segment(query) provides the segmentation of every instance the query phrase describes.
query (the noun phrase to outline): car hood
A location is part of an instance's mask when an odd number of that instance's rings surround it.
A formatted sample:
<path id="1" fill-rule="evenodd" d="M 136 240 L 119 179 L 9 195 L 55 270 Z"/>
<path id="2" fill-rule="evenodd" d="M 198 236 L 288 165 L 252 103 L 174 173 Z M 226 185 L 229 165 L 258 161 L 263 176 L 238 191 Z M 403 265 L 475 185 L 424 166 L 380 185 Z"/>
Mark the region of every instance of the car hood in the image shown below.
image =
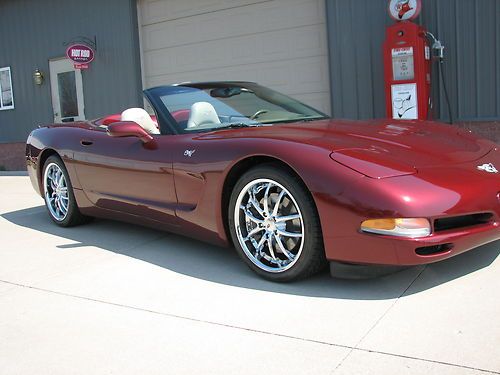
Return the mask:
<path id="1" fill-rule="evenodd" d="M 491 151 L 496 145 L 492 142 L 476 138 L 471 133 L 458 129 L 454 126 L 435 122 L 421 121 L 374 120 L 368 121 L 333 120 L 322 120 L 309 122 L 278 124 L 268 127 L 262 127 L 254 129 L 262 136 L 312 145 L 323 148 L 331 152 L 330 156 L 333 160 L 372 178 L 384 178 L 416 173 L 421 169 L 428 167 L 449 165 L 473 161 L 481 158 Z"/>

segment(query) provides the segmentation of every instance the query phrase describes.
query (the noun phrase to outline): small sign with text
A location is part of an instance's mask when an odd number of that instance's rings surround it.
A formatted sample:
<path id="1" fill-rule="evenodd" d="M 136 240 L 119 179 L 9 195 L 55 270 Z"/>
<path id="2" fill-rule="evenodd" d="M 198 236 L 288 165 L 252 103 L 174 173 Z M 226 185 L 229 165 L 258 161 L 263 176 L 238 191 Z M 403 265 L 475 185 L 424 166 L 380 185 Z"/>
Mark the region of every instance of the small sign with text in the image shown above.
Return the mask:
<path id="1" fill-rule="evenodd" d="M 75 44 L 68 47 L 66 51 L 66 56 L 74 62 L 74 69 L 86 69 L 90 66 L 88 64 L 92 62 L 94 58 L 94 51 L 89 47 L 85 45 L 81 44 Z"/>

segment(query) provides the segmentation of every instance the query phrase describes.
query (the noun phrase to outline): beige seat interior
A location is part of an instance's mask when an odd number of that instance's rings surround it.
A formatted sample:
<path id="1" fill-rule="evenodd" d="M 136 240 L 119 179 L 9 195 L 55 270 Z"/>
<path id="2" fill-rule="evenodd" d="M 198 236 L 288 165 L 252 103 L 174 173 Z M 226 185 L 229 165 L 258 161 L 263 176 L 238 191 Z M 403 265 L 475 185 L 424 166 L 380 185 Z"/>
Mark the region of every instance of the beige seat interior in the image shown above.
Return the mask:
<path id="1" fill-rule="evenodd" d="M 191 128 L 198 127 L 205 125 L 214 124 L 221 124 L 220 120 L 215 109 L 211 103 L 205 102 L 195 102 L 191 107 L 190 115 L 187 124 L 187 128 Z"/>
<path id="2" fill-rule="evenodd" d="M 150 134 L 160 134 L 160 133 L 154 121 L 152 120 L 150 115 L 142 108 L 129 108 L 122 112 L 121 117 L 121 121 L 131 121 L 135 122 L 139 125 Z"/>

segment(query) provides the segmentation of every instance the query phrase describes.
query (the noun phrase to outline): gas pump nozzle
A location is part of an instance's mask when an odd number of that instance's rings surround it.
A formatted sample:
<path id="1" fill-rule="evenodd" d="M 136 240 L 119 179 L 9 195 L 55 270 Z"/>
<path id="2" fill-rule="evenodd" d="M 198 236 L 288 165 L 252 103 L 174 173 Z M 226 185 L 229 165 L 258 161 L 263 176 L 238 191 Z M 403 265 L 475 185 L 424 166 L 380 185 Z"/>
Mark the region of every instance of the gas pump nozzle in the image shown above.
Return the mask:
<path id="1" fill-rule="evenodd" d="M 432 48 L 435 52 L 435 56 L 440 60 L 443 60 L 444 58 L 444 45 L 439 40 L 435 40 L 432 46 Z"/>
<path id="2" fill-rule="evenodd" d="M 432 40 L 432 47 L 431 47 L 434 52 L 434 57 L 440 60 L 441 61 L 443 61 L 444 57 L 444 46 L 441 42 L 441 41 L 436 38 L 431 32 L 427 31 L 426 30 L 425 35 L 425 36 Z"/>
<path id="3" fill-rule="evenodd" d="M 451 106 L 449 96 L 443 71 L 444 59 L 444 46 L 430 31 L 425 31 L 424 35 L 432 41 L 432 47 L 431 47 L 434 52 L 434 58 L 439 61 L 438 67 L 443 84 L 443 89 L 448 108 L 449 119 L 451 124 L 453 124 L 453 118 Z"/>

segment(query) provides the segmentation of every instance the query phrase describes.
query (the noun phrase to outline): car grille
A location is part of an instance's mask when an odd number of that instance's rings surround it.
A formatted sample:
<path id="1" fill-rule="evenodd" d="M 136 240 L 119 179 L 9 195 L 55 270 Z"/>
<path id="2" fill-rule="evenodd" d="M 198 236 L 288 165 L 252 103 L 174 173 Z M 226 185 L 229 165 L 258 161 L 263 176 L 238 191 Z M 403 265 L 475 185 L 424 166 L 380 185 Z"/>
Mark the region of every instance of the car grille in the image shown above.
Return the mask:
<path id="1" fill-rule="evenodd" d="M 478 214 L 473 214 L 451 217 L 436 219 L 434 222 L 434 228 L 435 232 L 443 231 L 453 229 L 468 227 L 476 225 L 485 224 L 492 222 L 493 218 L 493 214 L 489 213 L 476 213 Z"/>

